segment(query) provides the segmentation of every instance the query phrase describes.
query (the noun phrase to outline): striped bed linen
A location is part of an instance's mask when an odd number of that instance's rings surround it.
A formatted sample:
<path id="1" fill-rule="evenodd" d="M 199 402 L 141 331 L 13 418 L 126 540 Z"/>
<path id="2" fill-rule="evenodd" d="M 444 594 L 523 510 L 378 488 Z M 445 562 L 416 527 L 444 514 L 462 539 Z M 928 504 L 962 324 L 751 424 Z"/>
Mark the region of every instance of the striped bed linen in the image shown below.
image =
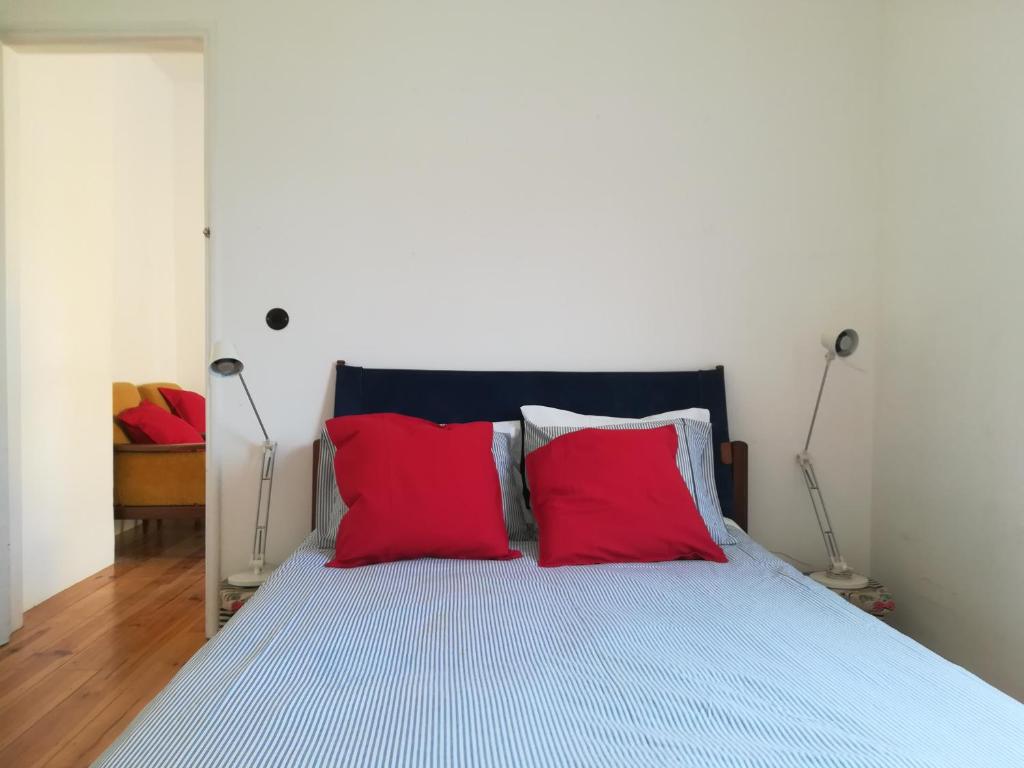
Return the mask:
<path id="1" fill-rule="evenodd" d="M 788 766 L 945 768 L 1024 765 L 1024 706 L 812 582 L 733 528 L 738 543 L 725 547 L 730 563 L 684 562 L 540 569 L 536 564 L 536 542 L 518 542 L 525 558 L 505 562 L 422 560 L 343 570 L 322 567 L 329 553 L 316 547 L 312 535 L 215 639 L 202 648 L 95 764 L 102 767 L 145 766 L 691 766 L 702 768 L 760 768 Z"/>

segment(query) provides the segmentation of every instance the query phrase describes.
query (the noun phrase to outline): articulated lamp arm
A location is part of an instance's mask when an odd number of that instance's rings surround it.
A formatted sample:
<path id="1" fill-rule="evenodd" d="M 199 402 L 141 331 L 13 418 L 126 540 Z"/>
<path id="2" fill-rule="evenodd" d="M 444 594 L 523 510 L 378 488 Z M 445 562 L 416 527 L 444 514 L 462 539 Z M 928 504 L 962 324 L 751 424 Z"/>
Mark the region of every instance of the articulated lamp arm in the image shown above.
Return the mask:
<path id="1" fill-rule="evenodd" d="M 841 553 L 826 504 L 809 450 L 814 429 L 830 367 L 837 355 L 845 357 L 853 353 L 858 344 L 858 335 L 848 328 L 837 335 L 824 335 L 821 340 L 826 348 L 825 365 L 803 450 L 797 454 L 796 459 L 806 485 L 814 513 L 822 535 L 830 565 L 828 572 L 818 572 L 811 574 L 812 578 L 832 588 L 858 589 L 867 585 L 868 580 L 852 571 Z"/>

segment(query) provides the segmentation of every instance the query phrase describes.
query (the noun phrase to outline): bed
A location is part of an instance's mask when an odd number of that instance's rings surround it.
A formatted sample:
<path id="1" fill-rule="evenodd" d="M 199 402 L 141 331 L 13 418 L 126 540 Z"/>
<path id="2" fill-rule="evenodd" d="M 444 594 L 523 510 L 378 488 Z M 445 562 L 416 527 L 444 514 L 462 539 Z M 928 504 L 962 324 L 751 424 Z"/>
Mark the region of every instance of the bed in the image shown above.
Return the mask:
<path id="1" fill-rule="evenodd" d="M 343 570 L 323 568 L 329 552 L 317 548 L 311 535 L 221 633 L 202 648 L 99 760 L 98 766 L 686 766 L 748 768 L 762 766 L 927 767 L 1024 765 L 1024 706 L 839 598 L 767 552 L 733 522 L 737 544 L 727 546 L 728 564 L 695 561 L 538 569 L 535 542 L 514 542 L 525 557 L 514 561 L 417 560 Z M 715 482 L 731 517 L 744 517 L 728 431 L 723 370 L 661 374 L 581 374 L 384 371 L 340 365 L 335 410 L 339 414 L 394 410 L 439 421 L 509 418 L 508 409 L 543 398 L 559 407 L 632 416 L 689 406 L 710 407 L 716 439 L 724 445 Z"/>

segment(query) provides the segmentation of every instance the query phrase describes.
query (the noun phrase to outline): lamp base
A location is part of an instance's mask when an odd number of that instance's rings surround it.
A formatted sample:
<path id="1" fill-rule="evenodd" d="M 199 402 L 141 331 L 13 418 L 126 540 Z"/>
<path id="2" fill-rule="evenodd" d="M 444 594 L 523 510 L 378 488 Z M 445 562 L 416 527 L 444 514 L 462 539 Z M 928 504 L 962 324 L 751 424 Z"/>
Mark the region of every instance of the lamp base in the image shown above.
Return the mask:
<path id="1" fill-rule="evenodd" d="M 261 586 L 273 571 L 273 567 L 264 566 L 263 570 L 259 572 L 252 570 L 237 573 L 228 577 L 227 581 L 232 586 L 249 588 Z"/>
<path id="2" fill-rule="evenodd" d="M 838 590 L 852 590 L 861 589 L 867 587 L 869 582 L 869 578 L 851 571 L 844 574 L 837 574 L 827 571 L 820 571 L 809 574 L 810 578 L 823 585 L 831 589 Z"/>

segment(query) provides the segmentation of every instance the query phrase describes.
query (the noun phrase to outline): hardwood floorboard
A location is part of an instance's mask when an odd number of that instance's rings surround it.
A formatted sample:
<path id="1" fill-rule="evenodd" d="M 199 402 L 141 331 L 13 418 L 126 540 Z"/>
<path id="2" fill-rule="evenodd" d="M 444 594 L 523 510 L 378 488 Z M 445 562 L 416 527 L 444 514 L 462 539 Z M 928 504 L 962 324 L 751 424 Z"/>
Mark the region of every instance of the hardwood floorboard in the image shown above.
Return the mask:
<path id="1" fill-rule="evenodd" d="M 118 535 L 115 564 L 73 586 L 26 613 L 25 625 L 0 652 L 0 766 L 15 768 L 34 766 L 89 766 L 205 641 L 203 599 L 204 586 L 203 531 L 193 529 L 192 522 L 165 523 L 161 529 L 152 524 L 145 533 L 140 526 Z"/>
<path id="2" fill-rule="evenodd" d="M 186 552 L 202 554 L 203 540 L 201 533 L 188 526 L 168 524 L 167 530 L 162 528 L 144 532 L 141 525 L 116 536 L 117 556 L 114 564 L 81 581 L 26 612 L 25 617 L 26 626 L 36 626 L 59 614 L 72 604 L 118 579 L 123 581 L 125 576 L 148 560 L 161 556 L 175 556 L 176 548 L 183 544 Z M 9 644 L 0 649 L 0 659 L 13 650 Z"/>
<path id="3" fill-rule="evenodd" d="M 50 759 L 36 765 L 55 766 L 77 766 L 90 764 L 125 729 L 148 702 L 161 690 L 187 659 L 205 643 L 205 622 L 197 620 L 186 630 L 168 639 L 139 670 L 137 675 L 133 675 L 123 684 L 117 687 L 102 710 L 92 715 L 88 724 L 63 744 Z"/>
<path id="4" fill-rule="evenodd" d="M 115 566 L 111 565 L 27 611 L 25 617 L 26 622 L 32 624 L 38 624 L 57 615 L 63 610 L 89 594 L 111 583 L 115 575 Z M 133 563 L 131 567 L 137 567 Z M 6 650 L 6 646 L 0 652 Z"/>
<path id="5" fill-rule="evenodd" d="M 96 655 L 98 647 L 107 651 L 107 656 L 117 657 L 120 649 L 126 649 L 125 641 L 131 636 L 130 620 L 136 615 L 149 609 L 150 600 L 157 607 L 166 602 L 165 595 L 180 591 L 190 585 L 167 573 L 167 584 L 155 584 L 145 598 L 145 602 L 133 598 L 125 616 L 114 611 L 106 610 L 93 614 L 80 625 L 68 627 L 66 633 L 53 639 L 52 645 L 10 659 L 0 671 L 0 723 L 2 723 L 5 710 L 11 707 L 17 707 L 19 699 L 35 695 L 32 688 L 48 675 L 63 668 L 85 669 L 83 662 Z M 192 581 L 202 583 L 201 569 L 198 574 L 191 574 Z M 201 593 L 198 601 L 201 606 Z M 0 724 L 0 733 L 4 727 Z"/>
<path id="6" fill-rule="evenodd" d="M 89 670 L 80 670 L 72 673 L 50 678 L 34 687 L 32 695 L 23 697 L 0 713 L 0 764 L 13 765 L 2 757 L 6 746 L 58 705 L 96 673 Z"/>
<path id="7" fill-rule="evenodd" d="M 188 599 L 193 603 L 202 603 L 203 562 L 199 561 L 179 574 L 175 568 L 163 572 L 163 583 L 151 582 L 152 589 L 142 600 L 133 600 L 134 606 L 125 610 L 123 617 L 113 622 L 96 622 L 89 627 L 73 631 L 50 647 L 24 655 L 0 677 L 0 719 L 5 707 L 30 690 L 33 684 L 56 669 L 101 669 L 110 661 L 120 662 L 129 657 L 135 641 L 146 638 L 142 635 L 167 618 L 169 603 L 189 591 Z"/>
<path id="8" fill-rule="evenodd" d="M 78 596 L 73 602 L 63 602 L 64 591 L 26 613 L 23 628 L 12 635 L 11 642 L 0 651 L 0 685 L 2 685 L 4 672 L 14 657 L 50 647 L 84 626 L 87 620 L 91 623 L 101 622 L 110 615 L 130 609 L 132 596 L 166 580 L 166 574 L 176 568 L 187 567 L 187 561 L 202 557 L 202 541 L 197 542 L 176 542 L 166 552 L 129 562 L 139 556 L 134 550 L 128 555 L 118 554 L 118 561 L 113 568 L 122 568 L 108 582 Z M 51 612 L 48 607 L 50 600 L 62 600 L 62 608 Z M 69 588 L 74 591 L 79 584 Z"/>
<path id="9" fill-rule="evenodd" d="M 194 618 L 185 623 L 177 624 L 173 633 L 164 633 L 160 642 L 147 649 L 145 656 L 109 674 L 102 671 L 93 673 L 89 680 L 29 729 L 6 750 L 0 752 L 0 764 L 25 766 L 60 765 L 88 765 L 105 749 L 205 641 L 203 621 Z M 55 732 L 62 734 L 59 743 L 47 737 Z"/>

